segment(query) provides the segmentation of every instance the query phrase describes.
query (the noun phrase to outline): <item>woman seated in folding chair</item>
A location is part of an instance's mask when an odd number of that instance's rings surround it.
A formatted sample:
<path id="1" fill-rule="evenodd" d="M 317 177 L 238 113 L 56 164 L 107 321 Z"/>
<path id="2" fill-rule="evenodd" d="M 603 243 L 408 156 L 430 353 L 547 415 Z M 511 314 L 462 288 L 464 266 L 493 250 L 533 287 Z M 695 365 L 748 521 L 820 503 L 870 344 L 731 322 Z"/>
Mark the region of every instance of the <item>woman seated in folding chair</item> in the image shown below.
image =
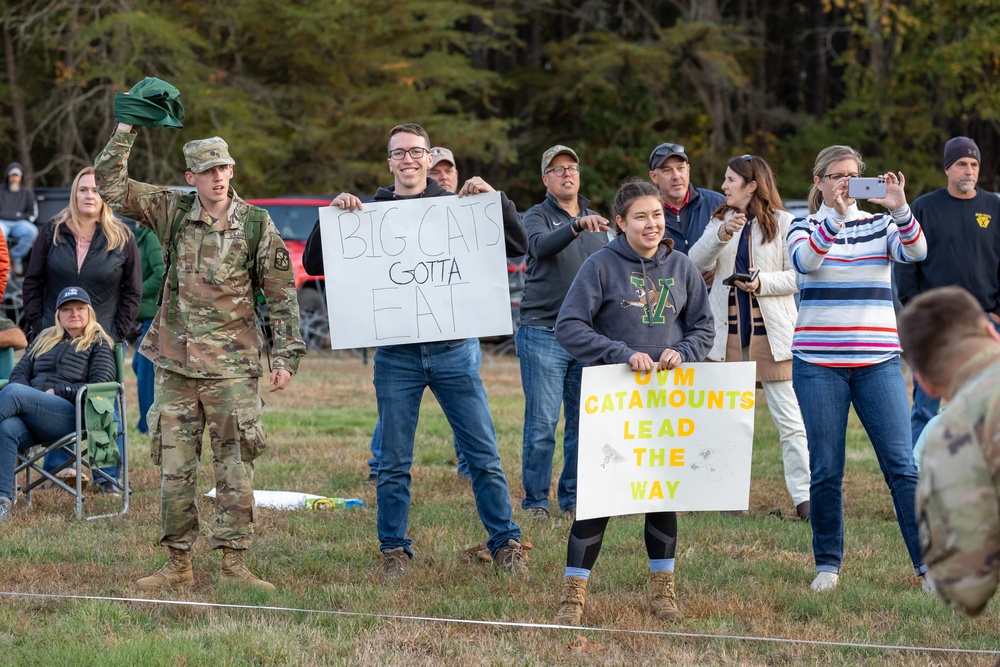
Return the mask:
<path id="1" fill-rule="evenodd" d="M 42 331 L 12 371 L 9 384 L 0 391 L 0 523 L 9 515 L 13 494 L 16 451 L 28 449 L 36 443 L 54 440 L 76 430 L 76 394 L 82 385 L 116 381 L 116 366 L 112 341 L 100 324 L 91 305 L 91 298 L 83 288 L 67 287 L 58 295 L 56 324 Z"/>

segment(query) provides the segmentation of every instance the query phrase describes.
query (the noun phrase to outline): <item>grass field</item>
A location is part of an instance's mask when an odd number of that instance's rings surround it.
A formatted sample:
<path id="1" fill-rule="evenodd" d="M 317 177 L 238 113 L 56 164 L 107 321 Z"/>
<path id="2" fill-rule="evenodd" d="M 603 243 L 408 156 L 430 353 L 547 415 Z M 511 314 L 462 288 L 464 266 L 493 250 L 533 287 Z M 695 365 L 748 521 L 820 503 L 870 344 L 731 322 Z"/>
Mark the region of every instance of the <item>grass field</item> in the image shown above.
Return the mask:
<path id="1" fill-rule="evenodd" d="M 132 430 L 132 508 L 126 517 L 84 523 L 73 519 L 71 497 L 53 492 L 36 493 L 33 507 L 18 503 L 14 517 L 0 528 L 0 656 L 2 665 L 272 665 L 381 664 L 760 665 L 993 665 L 1000 655 L 752 641 L 745 637 L 1000 651 L 1000 605 L 994 600 L 980 619 L 968 620 L 920 590 L 893 517 L 891 502 L 867 438 L 854 420 L 848 443 L 848 475 L 845 483 L 846 557 L 838 590 L 821 596 L 808 591 L 813 572 L 808 523 L 776 519 L 771 510 L 795 515 L 783 483 L 779 446 L 766 406 L 758 402 L 750 515 L 690 513 L 680 517 L 677 587 L 684 618 L 673 624 L 658 623 L 648 612 L 648 578 L 640 517 L 614 518 L 592 578 L 584 620 L 589 626 L 642 633 L 465 624 L 385 617 L 416 616 L 548 625 L 558 605 L 569 522 L 558 519 L 538 523 L 518 509 L 514 515 L 531 544 L 529 578 L 495 577 L 489 566 L 463 558 L 462 550 L 486 538 L 467 485 L 455 473 L 450 431 L 433 397 L 425 397 L 415 454 L 411 535 L 417 555 L 406 578 L 390 585 L 379 581 L 374 487 L 365 484 L 368 440 L 377 415 L 370 368 L 356 358 L 329 353 L 309 356 L 286 392 L 265 395 L 269 450 L 257 464 L 256 487 L 364 498 L 367 508 L 347 511 L 262 511 L 249 564 L 279 588 L 271 594 L 218 583 L 219 556 L 200 541 L 195 550 L 195 586 L 190 592 L 159 595 L 163 600 L 233 606 L 112 601 L 93 598 L 141 597 L 131 582 L 161 566 L 166 552 L 158 545 L 158 472 L 149 461 L 147 440 Z M 521 503 L 520 451 L 523 402 L 516 359 L 510 355 L 494 360 L 487 355 L 483 370 L 514 505 Z M 212 488 L 210 455 L 204 454 L 200 489 Z M 11 592 L 86 596 L 90 599 L 10 596 Z M 724 638 L 665 635 L 658 632 L 728 636 Z M 130 424 L 135 422 L 134 389 L 130 396 Z M 211 519 L 208 499 L 202 505 L 202 519 Z"/>

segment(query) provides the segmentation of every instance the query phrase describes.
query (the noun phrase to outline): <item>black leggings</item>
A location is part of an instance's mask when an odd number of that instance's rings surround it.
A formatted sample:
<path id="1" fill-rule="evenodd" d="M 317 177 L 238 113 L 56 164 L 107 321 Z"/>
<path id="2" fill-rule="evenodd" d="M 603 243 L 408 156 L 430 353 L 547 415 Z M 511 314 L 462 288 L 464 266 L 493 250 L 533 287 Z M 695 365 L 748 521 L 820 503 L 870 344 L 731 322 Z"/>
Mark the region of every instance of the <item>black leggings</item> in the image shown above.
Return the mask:
<path id="1" fill-rule="evenodd" d="M 606 527 L 610 517 L 602 517 L 593 519 L 574 521 L 568 541 L 567 556 L 567 567 L 592 570 L 600 552 Z M 650 560 L 675 558 L 677 530 L 677 512 L 659 512 L 645 514 L 644 538 L 647 554 Z"/>

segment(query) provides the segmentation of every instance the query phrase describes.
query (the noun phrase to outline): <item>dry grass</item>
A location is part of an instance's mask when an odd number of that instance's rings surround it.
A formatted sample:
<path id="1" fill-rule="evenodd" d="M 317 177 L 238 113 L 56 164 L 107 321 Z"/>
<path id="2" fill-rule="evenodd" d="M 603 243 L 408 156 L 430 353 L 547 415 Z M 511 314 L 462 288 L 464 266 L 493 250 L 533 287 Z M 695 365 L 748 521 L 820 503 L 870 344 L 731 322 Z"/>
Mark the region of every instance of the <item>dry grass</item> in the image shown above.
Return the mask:
<path id="1" fill-rule="evenodd" d="M 677 588 L 685 618 L 669 626 L 650 617 L 640 517 L 613 519 L 590 588 L 585 623 L 619 632 L 555 630 L 379 618 L 377 614 L 547 624 L 557 605 L 569 522 L 535 523 L 517 509 L 515 518 L 532 544 L 530 577 L 520 581 L 492 575 L 489 566 L 463 558 L 461 550 L 484 539 L 468 485 L 454 474 L 451 434 L 432 396 L 426 396 L 416 448 L 410 531 L 417 557 L 406 580 L 389 586 L 378 579 L 374 488 L 365 484 L 368 439 L 376 416 L 370 368 L 352 355 L 310 355 L 287 392 L 265 395 L 269 450 L 257 468 L 256 486 L 364 498 L 367 509 L 347 512 L 261 512 L 251 566 L 280 587 L 271 595 L 218 583 L 219 557 L 199 542 L 194 559 L 196 581 L 192 591 L 155 596 L 167 600 L 349 612 L 356 615 L 7 596 L 0 601 L 0 664 L 356 664 L 787 665 L 814 664 L 991 665 L 997 657 L 672 636 L 654 632 L 748 636 L 881 644 L 998 649 L 1000 622 L 995 602 L 979 620 L 966 620 L 919 591 L 892 515 L 891 504 L 869 444 L 852 444 L 846 488 L 847 552 L 841 586 L 833 595 L 816 596 L 806 590 L 812 575 L 809 525 L 770 516 L 776 507 L 786 516 L 795 514 L 783 483 L 779 448 L 766 408 L 758 411 L 750 517 L 692 513 L 681 517 Z M 0 590 L 72 595 L 140 597 L 130 582 L 160 566 L 157 472 L 150 466 L 146 441 L 133 432 L 133 505 L 128 517 L 96 522 L 74 521 L 69 497 L 52 492 L 36 494 L 33 508 L 18 504 L 14 518 L 0 529 Z M 502 457 L 516 508 L 520 501 L 520 432 L 523 404 L 516 358 L 485 361 L 483 372 L 494 413 Z M 206 469 L 199 480 L 204 491 L 213 485 Z M 202 502 L 203 519 L 210 519 L 211 505 Z"/>

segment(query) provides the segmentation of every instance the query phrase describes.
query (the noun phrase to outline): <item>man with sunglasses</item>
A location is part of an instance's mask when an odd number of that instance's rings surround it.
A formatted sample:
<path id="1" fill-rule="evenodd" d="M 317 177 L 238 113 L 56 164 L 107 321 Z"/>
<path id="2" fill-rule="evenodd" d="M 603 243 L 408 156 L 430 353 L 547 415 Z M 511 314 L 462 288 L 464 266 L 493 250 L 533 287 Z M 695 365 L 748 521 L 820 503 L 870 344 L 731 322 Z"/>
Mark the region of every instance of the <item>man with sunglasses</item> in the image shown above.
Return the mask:
<path id="1" fill-rule="evenodd" d="M 723 195 L 713 190 L 697 188 L 690 184 L 690 163 L 683 145 L 672 143 L 662 143 L 653 150 L 649 159 L 650 179 L 659 189 L 665 212 L 666 235 L 674 240 L 674 249 L 686 254 L 702 235 L 715 210 L 726 199 Z M 707 271 L 702 275 L 710 286 L 715 272 Z"/>
<path id="2" fill-rule="evenodd" d="M 430 387 L 440 403 L 468 464 L 478 513 L 489 535 L 487 542 L 496 570 L 527 574 L 526 558 L 520 543 L 520 529 L 513 521 L 509 490 L 500 462 L 495 431 L 485 390 L 465 339 L 449 341 L 383 346 L 376 351 L 374 381 L 382 430 L 382 446 L 376 491 L 378 508 L 377 528 L 382 556 L 381 569 L 384 579 L 396 578 L 405 574 L 413 557 L 412 540 L 407 537 L 414 440 L 424 388 Z M 388 144 L 388 166 L 395 179 L 392 186 L 377 189 L 374 202 L 454 195 L 427 175 L 434 158 L 427 132 L 417 124 L 402 124 L 391 129 Z M 518 257 L 526 251 L 526 237 L 513 205 L 501 191 L 506 255 Z M 472 177 L 457 192 L 461 196 L 495 191 L 483 178 Z M 363 209 L 362 200 L 349 193 L 341 193 L 330 204 L 344 210 Z"/>
<path id="3" fill-rule="evenodd" d="M 587 207 L 590 201 L 579 195 L 580 183 L 579 159 L 574 150 L 557 144 L 545 151 L 541 161 L 541 177 L 547 191 L 544 200 L 527 211 L 523 219 L 528 238 L 527 272 L 523 298 L 520 307 L 520 326 L 515 335 L 516 350 L 520 360 L 522 385 L 525 396 L 522 455 L 522 479 L 525 495 L 522 505 L 536 521 L 548 519 L 550 511 L 549 497 L 556 429 L 561 405 L 564 411 L 563 468 L 556 492 L 561 514 L 570 518 L 575 513 L 579 401 L 582 366 L 556 342 L 554 327 L 559 310 L 572 282 L 584 261 L 608 242 L 609 221 Z"/>

